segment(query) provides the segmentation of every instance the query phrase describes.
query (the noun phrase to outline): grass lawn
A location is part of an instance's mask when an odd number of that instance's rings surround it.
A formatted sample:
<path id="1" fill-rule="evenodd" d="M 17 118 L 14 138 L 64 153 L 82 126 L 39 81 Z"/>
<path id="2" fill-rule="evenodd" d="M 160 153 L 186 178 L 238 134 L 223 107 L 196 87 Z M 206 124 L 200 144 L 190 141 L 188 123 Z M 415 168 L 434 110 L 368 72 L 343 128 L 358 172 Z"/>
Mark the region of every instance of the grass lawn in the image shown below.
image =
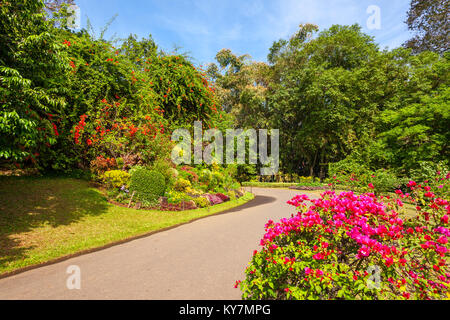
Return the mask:
<path id="1" fill-rule="evenodd" d="M 296 186 L 299 184 L 297 183 L 286 183 L 268 182 L 244 182 L 243 181 L 242 186 L 247 187 L 251 187 L 270 188 L 288 188 L 292 186 Z"/>
<path id="2" fill-rule="evenodd" d="M 254 198 L 249 192 L 237 200 L 231 201 L 207 208 L 180 212 L 169 212 L 137 210 L 116 206 L 108 203 L 100 191 L 89 186 L 88 182 L 70 178 L 38 177 L 0 177 L 0 275 L 25 267 L 45 262 L 85 250 L 103 246 L 107 244 L 190 221 L 194 219 L 218 213 L 245 203 Z"/>

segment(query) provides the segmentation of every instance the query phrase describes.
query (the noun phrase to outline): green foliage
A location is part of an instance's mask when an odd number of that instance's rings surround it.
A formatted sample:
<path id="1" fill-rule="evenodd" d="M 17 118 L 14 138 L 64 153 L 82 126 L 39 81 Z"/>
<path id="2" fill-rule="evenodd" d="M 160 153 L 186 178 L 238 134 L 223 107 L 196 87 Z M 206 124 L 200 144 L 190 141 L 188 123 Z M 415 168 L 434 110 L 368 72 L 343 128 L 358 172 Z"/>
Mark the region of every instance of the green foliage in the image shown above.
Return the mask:
<path id="1" fill-rule="evenodd" d="M 447 162 L 441 161 L 437 163 L 429 161 L 419 161 L 417 168 L 411 171 L 411 179 L 416 182 L 421 183 L 425 181 L 440 175 L 449 172 L 449 168 Z"/>
<path id="2" fill-rule="evenodd" d="M 377 193 L 384 193 L 393 192 L 402 185 L 402 179 L 399 179 L 395 173 L 392 170 L 380 169 L 373 171 L 357 160 L 356 160 L 349 157 L 339 162 L 333 163 L 329 165 L 330 181 L 334 188 L 349 188 L 361 192 L 368 192 L 372 190 Z"/>
<path id="3" fill-rule="evenodd" d="M 430 0 L 411 0 L 406 22 L 409 30 L 416 32 L 416 35 L 405 43 L 405 46 L 411 48 L 416 52 L 421 52 L 427 50 L 443 53 L 449 50 L 449 45 L 448 36 L 449 28 L 448 24 L 449 6 L 448 1 Z"/>
<path id="4" fill-rule="evenodd" d="M 123 168 L 124 164 L 125 164 L 123 158 L 121 157 L 117 158 L 116 159 L 117 167 L 119 168 Z"/>
<path id="5" fill-rule="evenodd" d="M 103 174 L 102 179 L 105 184 L 108 188 L 119 188 L 125 185 L 127 185 L 130 179 L 130 174 L 127 172 L 120 170 L 110 170 L 112 171 L 107 171 Z"/>
<path id="6" fill-rule="evenodd" d="M 179 191 L 172 190 L 168 192 L 167 191 L 166 195 L 168 199 L 168 203 L 173 204 L 179 204 L 182 202 L 184 202 L 192 200 L 190 196 L 183 192 Z"/>
<path id="7" fill-rule="evenodd" d="M 257 170 L 254 165 L 246 164 L 241 164 L 237 166 L 237 168 L 236 177 L 237 181 L 241 182 L 249 181 L 255 178 L 257 174 Z"/>
<path id="8" fill-rule="evenodd" d="M 175 181 L 173 169 L 170 164 L 170 160 L 164 160 L 160 158 L 159 158 L 153 163 L 152 168 L 152 170 L 156 172 L 160 172 L 164 177 L 166 184 L 167 187 L 173 185 L 174 181 Z"/>
<path id="9" fill-rule="evenodd" d="M 164 176 L 161 173 L 145 169 L 137 169 L 131 174 L 130 185 L 130 191 L 135 192 L 135 197 L 140 200 L 149 201 L 153 201 L 159 197 L 164 195 L 166 188 Z"/>
<path id="10" fill-rule="evenodd" d="M 51 22 L 44 20 L 43 2 L 34 0 L 3 1 L 0 7 L 0 111 L 0 158 L 31 164 L 35 164 L 42 157 L 46 158 L 46 152 L 53 153 L 48 149 L 57 144 L 59 134 L 58 130 L 62 120 L 58 113 L 66 111 L 66 105 L 62 97 L 64 91 L 60 84 L 66 76 L 68 71 L 68 59 L 61 44 L 57 40 L 52 30 Z"/>
<path id="11" fill-rule="evenodd" d="M 193 200 L 197 206 L 197 207 L 202 208 L 208 207 L 210 204 L 209 200 L 205 197 L 197 197 L 199 198 L 194 198 Z"/>
<path id="12" fill-rule="evenodd" d="M 211 182 L 212 178 L 212 174 L 210 170 L 208 169 L 202 169 L 199 176 L 199 181 L 204 183 L 209 184 Z"/>
<path id="13" fill-rule="evenodd" d="M 182 178 L 178 178 L 175 183 L 173 187 L 176 191 L 182 192 L 186 191 L 186 189 L 191 187 L 191 182 L 188 180 Z"/>
<path id="14" fill-rule="evenodd" d="M 210 188 L 213 189 L 222 186 L 224 181 L 224 178 L 223 174 L 218 171 L 213 171 L 210 183 Z"/>
<path id="15" fill-rule="evenodd" d="M 116 48 L 112 43 L 103 39 L 105 28 L 99 38 L 84 30 L 73 32 L 67 28 L 67 7 L 59 5 L 51 8 L 53 18 L 48 17 L 40 0 L 19 0 L 2 3 L 0 10 L 0 35 L 2 45 L 0 49 L 0 158 L 23 165 L 61 171 L 70 171 L 78 168 L 85 169 L 98 156 L 124 159 L 124 170 L 136 164 L 151 165 L 156 159 L 166 159 L 171 148 L 169 131 L 198 119 L 210 126 L 224 126 L 229 119 L 216 102 L 216 97 L 206 75 L 185 57 L 177 54 L 167 54 L 160 51 L 151 36 L 139 40 L 132 34 Z"/>

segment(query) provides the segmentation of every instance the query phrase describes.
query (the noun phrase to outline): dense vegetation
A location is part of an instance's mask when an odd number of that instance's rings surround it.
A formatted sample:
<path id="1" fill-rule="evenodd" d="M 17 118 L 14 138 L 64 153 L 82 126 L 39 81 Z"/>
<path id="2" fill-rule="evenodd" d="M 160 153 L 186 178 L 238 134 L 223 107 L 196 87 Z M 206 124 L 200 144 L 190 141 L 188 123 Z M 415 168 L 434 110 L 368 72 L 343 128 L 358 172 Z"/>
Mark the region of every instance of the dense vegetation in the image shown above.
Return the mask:
<path id="1" fill-rule="evenodd" d="M 391 50 L 383 49 L 357 25 L 346 26 L 334 25 L 320 32 L 318 26 L 304 23 L 292 37 L 274 42 L 268 53 L 267 62 L 253 62 L 248 55 L 237 55 L 225 48 L 216 54 L 217 63 L 202 71 L 185 55 L 161 51 L 151 37 L 138 39 L 134 34 L 117 42 L 107 41 L 84 30 L 76 32 L 69 28 L 67 0 L 17 0 L 0 2 L 0 169 L 32 168 L 42 173 L 69 174 L 95 181 L 113 204 L 121 206 L 177 211 L 208 207 L 244 196 L 239 182 L 292 184 L 306 188 L 350 189 L 346 192 L 326 191 L 318 200 L 299 195 L 290 202 L 297 208 L 297 214 L 278 223 L 268 222 L 260 253 L 256 250 L 242 287 L 244 298 L 258 299 L 401 298 L 431 299 L 444 297 L 449 287 L 448 259 L 449 171 L 450 110 L 449 103 L 448 1 L 412 1 L 407 23 L 410 28 L 420 33 L 402 47 Z M 212 164 L 177 165 L 170 160 L 173 147 L 170 134 L 177 128 L 192 128 L 195 121 L 202 121 L 204 128 L 280 129 L 280 172 L 274 177 L 257 177 L 260 164 Z M 381 265 L 382 290 L 365 286 L 372 277 L 366 269 Z M 17 223 L 12 215 L 3 217 L 13 226 Z"/>
<path id="2" fill-rule="evenodd" d="M 281 168 L 284 172 L 325 177 L 329 164 L 346 159 L 350 162 L 363 163 L 371 169 L 393 169 L 398 175 L 405 176 L 419 168 L 421 161 L 436 162 L 449 160 L 449 129 L 450 124 L 448 103 L 449 93 L 449 53 L 440 54 L 428 51 L 415 55 L 409 49 L 399 48 L 391 51 L 381 50 L 372 38 L 362 32 L 359 26 L 334 26 L 317 34 L 317 26 L 304 24 L 290 39 L 275 42 L 270 50 L 268 64 L 252 62 L 227 50 L 220 51 L 216 59 L 225 71 L 219 73 L 217 65 L 211 65 L 208 72 L 216 78 L 223 104 L 230 107 L 239 126 L 266 126 L 280 129 Z"/>

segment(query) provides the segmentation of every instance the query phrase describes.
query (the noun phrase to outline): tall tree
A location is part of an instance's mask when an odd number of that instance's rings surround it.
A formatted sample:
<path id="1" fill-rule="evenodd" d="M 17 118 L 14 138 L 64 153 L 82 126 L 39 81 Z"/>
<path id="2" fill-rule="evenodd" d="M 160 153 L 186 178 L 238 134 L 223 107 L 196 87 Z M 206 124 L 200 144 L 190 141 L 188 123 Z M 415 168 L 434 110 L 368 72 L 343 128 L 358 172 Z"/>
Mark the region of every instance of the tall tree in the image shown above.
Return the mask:
<path id="1" fill-rule="evenodd" d="M 250 61 L 250 55 L 237 56 L 228 49 L 223 49 L 217 53 L 216 58 L 220 68 L 215 64 L 210 64 L 207 71 L 208 75 L 214 80 L 217 88 L 217 93 L 223 108 L 227 111 L 234 115 L 238 127 L 266 128 L 268 124 L 266 110 L 268 81 L 269 67 L 266 63 Z"/>
<path id="2" fill-rule="evenodd" d="M 18 161 L 37 157 L 39 148 L 43 145 L 51 145 L 56 143 L 57 129 L 53 115 L 64 109 L 64 101 L 60 84 L 64 79 L 69 69 L 69 60 L 62 50 L 62 45 L 58 43 L 52 31 L 50 23 L 46 20 L 42 1 L 32 0 L 17 0 L 10 2 L 3 2 L 0 8 L 0 69 L 0 158 Z"/>
<path id="3" fill-rule="evenodd" d="M 450 15 L 450 0 L 412 0 L 407 16 L 406 22 L 409 29 L 417 33 L 414 37 L 406 42 L 405 46 L 413 49 L 414 52 L 418 53 L 427 50 L 442 53 L 449 50 L 450 40 L 450 25 L 448 22 Z"/>

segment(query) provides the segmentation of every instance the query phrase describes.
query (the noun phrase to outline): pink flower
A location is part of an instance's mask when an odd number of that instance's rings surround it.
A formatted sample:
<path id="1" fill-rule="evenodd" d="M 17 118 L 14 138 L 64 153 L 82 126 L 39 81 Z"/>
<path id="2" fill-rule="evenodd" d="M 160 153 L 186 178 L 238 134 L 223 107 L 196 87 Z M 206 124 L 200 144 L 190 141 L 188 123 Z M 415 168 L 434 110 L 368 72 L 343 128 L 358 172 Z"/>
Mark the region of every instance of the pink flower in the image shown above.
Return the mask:
<path id="1" fill-rule="evenodd" d="M 324 255 L 322 253 L 318 253 L 314 255 L 313 258 L 317 260 L 321 260 L 324 259 Z"/>
<path id="2" fill-rule="evenodd" d="M 410 182 L 406 185 L 411 188 L 412 187 L 416 186 L 417 185 L 416 182 L 412 181 L 408 181 Z"/>
<path id="3" fill-rule="evenodd" d="M 324 249 L 328 248 L 329 244 L 330 243 L 324 242 L 321 243 L 322 248 L 326 248 Z"/>
<path id="4" fill-rule="evenodd" d="M 370 252 L 370 248 L 369 248 L 365 246 L 364 246 L 360 248 L 358 252 L 358 253 L 364 257 L 365 257 L 369 256 Z"/>
<path id="5" fill-rule="evenodd" d="M 393 259 L 390 257 L 389 257 L 385 259 L 385 265 L 388 267 L 392 265 L 393 263 Z"/>
<path id="6" fill-rule="evenodd" d="M 445 244 L 449 241 L 448 240 L 445 236 L 441 236 L 437 241 L 442 244 Z"/>
<path id="7" fill-rule="evenodd" d="M 309 275 L 312 271 L 309 267 L 305 267 L 305 269 L 304 270 L 306 275 Z"/>

